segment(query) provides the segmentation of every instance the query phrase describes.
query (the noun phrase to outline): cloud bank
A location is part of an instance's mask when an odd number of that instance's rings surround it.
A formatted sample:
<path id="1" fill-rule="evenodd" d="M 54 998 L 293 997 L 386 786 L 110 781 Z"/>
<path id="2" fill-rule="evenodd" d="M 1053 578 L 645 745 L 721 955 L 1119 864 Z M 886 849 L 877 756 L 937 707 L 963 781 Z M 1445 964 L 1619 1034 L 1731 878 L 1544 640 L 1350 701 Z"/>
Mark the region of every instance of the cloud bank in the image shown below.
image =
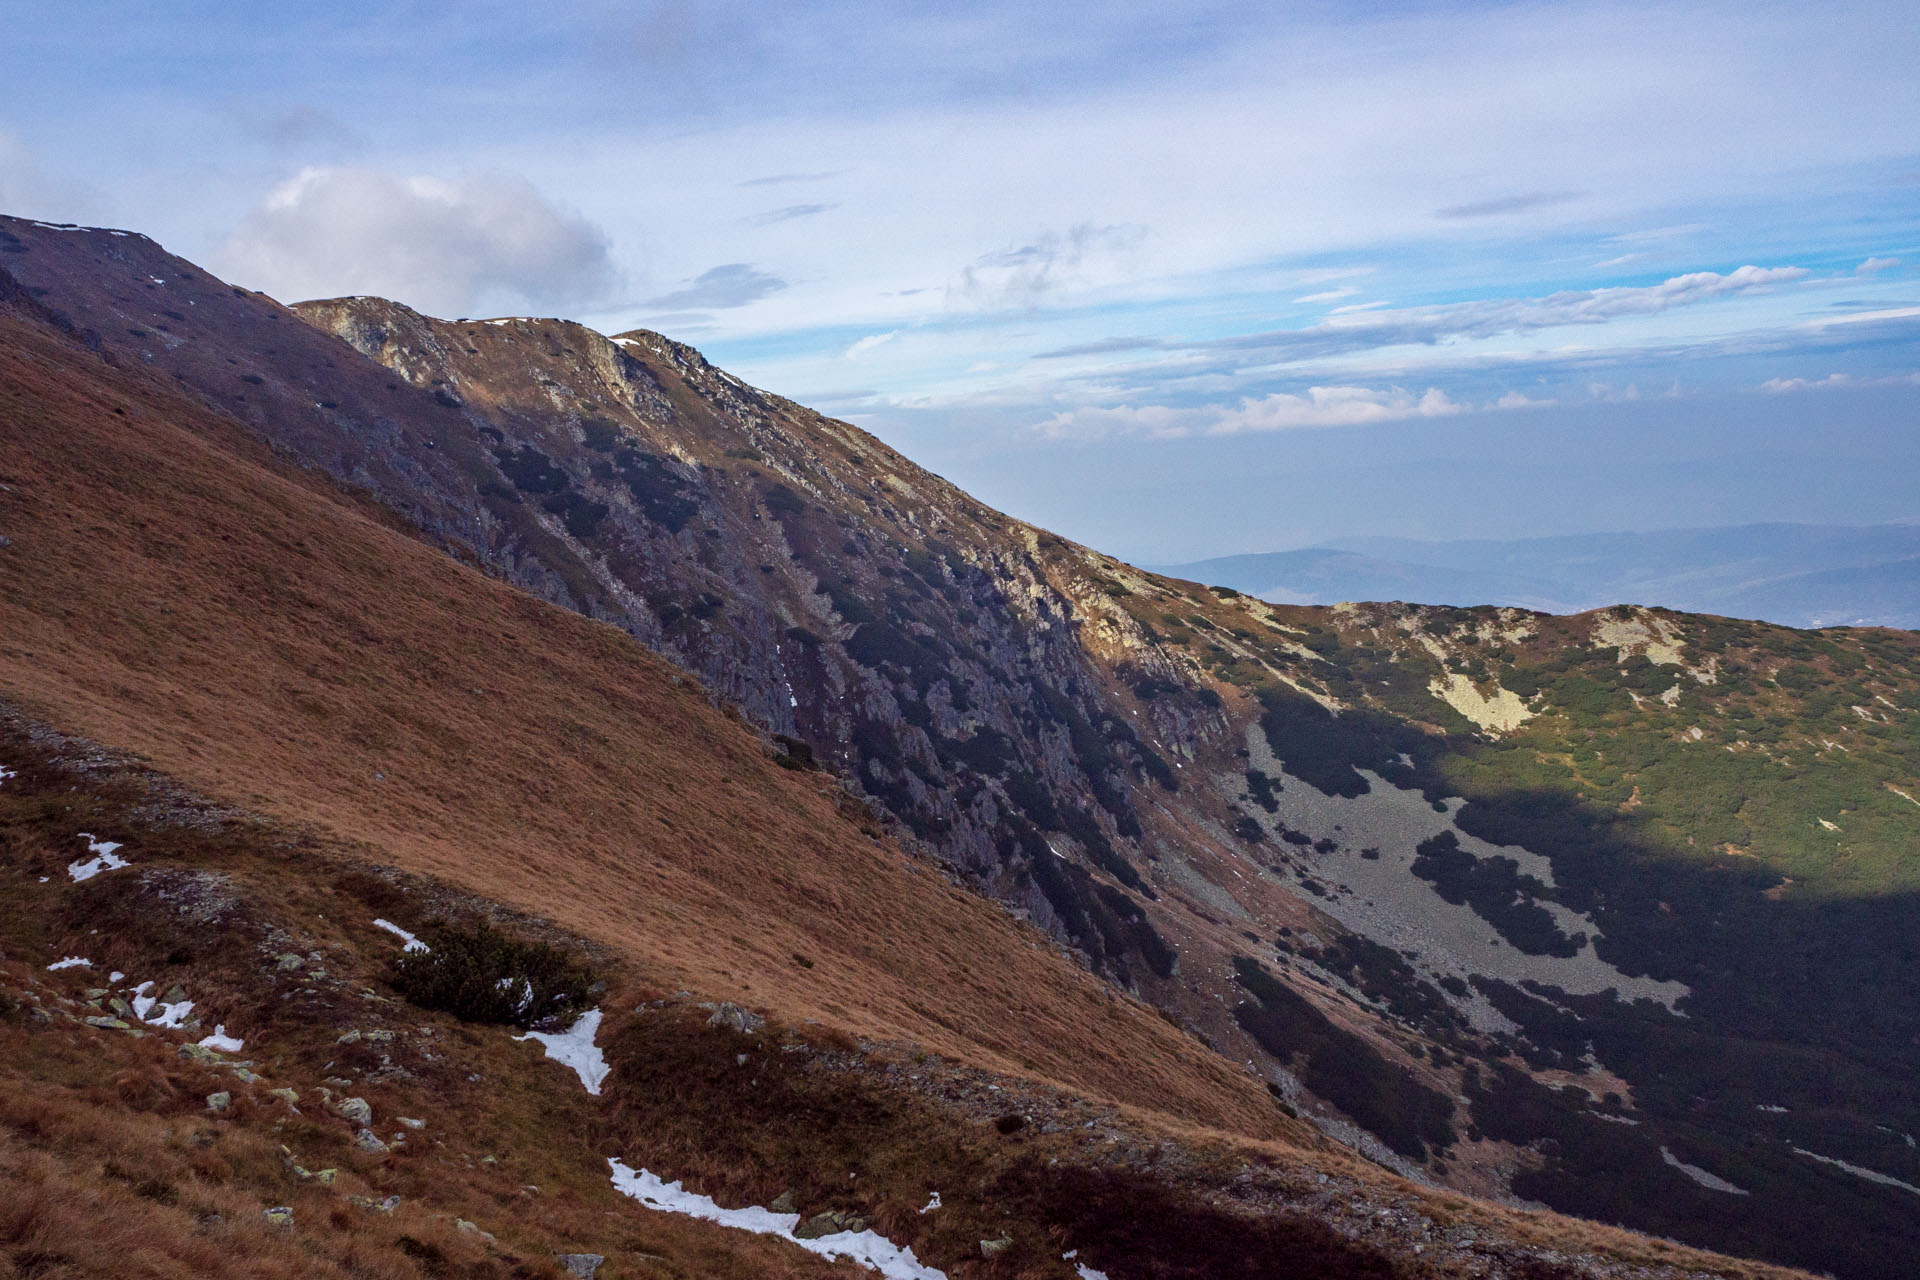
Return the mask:
<path id="1" fill-rule="evenodd" d="M 605 232 L 586 219 L 556 207 L 524 180 L 499 175 L 451 181 L 429 176 L 402 177 L 370 169 L 309 167 L 278 187 L 237 226 L 212 256 L 217 271 L 287 300 L 346 294 L 380 294 L 437 315 L 468 314 L 488 306 L 574 307 L 605 297 L 618 281 Z"/>

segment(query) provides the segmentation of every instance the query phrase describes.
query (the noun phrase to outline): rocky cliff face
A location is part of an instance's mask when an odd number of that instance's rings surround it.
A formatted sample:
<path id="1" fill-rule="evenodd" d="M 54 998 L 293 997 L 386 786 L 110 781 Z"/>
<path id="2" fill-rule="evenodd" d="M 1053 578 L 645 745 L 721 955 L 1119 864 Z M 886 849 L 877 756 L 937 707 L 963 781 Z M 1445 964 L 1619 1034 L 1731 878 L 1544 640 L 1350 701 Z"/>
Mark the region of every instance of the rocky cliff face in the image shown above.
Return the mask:
<path id="1" fill-rule="evenodd" d="M 861 431 L 739 382 L 686 347 L 642 330 L 610 338 L 562 320 L 436 321 L 377 298 L 285 307 L 213 280 L 140 237 L 0 223 L 1 263 L 112 358 L 188 387 L 290 455 L 398 511 L 429 540 L 542 597 L 619 627 L 672 658 L 764 732 L 782 764 L 827 767 L 921 848 L 1267 1081 L 1288 1106 L 1402 1172 L 1865 1276 L 1920 1254 L 1898 1186 L 1857 1178 L 1832 1160 L 1920 1186 L 1920 1159 L 1901 1135 L 1920 1131 L 1920 1017 L 1899 996 L 1920 974 L 1902 919 L 1920 891 L 1920 646 L 1905 632 L 1804 632 L 1628 608 L 1558 619 L 1519 611 L 1383 605 L 1287 608 L 1137 570 L 985 508 Z M 1853 1224 L 1852 1244 L 1820 1251 L 1786 1210 L 1811 1203 Z"/>
<path id="2" fill-rule="evenodd" d="M 1172 955 L 1145 924 L 1141 810 L 1151 794 L 1178 790 L 1175 759 L 1230 731 L 1225 714 L 1166 717 L 1142 733 L 1115 697 L 1107 656 L 1125 647 L 1132 621 L 1093 602 L 1082 579 L 1054 562 L 1095 556 L 987 510 L 862 432 L 740 383 L 686 347 L 642 330 L 610 338 L 555 320 L 437 321 L 377 299 L 301 304 L 301 316 L 453 406 L 497 471 L 469 495 L 489 523 L 473 551 L 515 581 L 624 629 L 680 661 L 777 739 L 794 764 L 812 759 L 838 770 L 938 856 L 1078 947 L 1122 982 L 1154 970 L 1170 975 Z"/>

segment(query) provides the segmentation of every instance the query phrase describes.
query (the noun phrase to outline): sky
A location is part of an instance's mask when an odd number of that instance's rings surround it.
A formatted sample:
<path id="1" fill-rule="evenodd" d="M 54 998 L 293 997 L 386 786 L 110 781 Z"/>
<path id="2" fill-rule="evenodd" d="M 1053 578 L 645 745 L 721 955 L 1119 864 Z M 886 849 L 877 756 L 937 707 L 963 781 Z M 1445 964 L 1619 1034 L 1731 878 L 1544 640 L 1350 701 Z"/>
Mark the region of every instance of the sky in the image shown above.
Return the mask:
<path id="1" fill-rule="evenodd" d="M 691 343 L 742 378 L 862 426 L 996 507 L 1147 564 L 1295 547 L 1338 536 L 1501 537 L 1793 520 L 1853 524 L 1920 519 L 1920 5 L 1905 3 L 1134 3 L 481 3 L 0 3 L 0 211 L 145 231 L 182 256 L 284 300 L 372 292 L 445 316 L 563 315 L 611 333 L 644 326 Z"/>

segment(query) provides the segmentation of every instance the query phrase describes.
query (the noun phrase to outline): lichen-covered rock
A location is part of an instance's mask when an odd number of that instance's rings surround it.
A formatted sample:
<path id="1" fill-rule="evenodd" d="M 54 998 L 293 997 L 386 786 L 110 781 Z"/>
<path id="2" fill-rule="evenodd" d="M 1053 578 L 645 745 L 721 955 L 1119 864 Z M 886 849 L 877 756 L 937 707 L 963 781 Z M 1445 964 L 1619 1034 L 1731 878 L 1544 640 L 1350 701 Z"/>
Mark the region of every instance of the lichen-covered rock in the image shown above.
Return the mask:
<path id="1" fill-rule="evenodd" d="M 815 1239 L 848 1232 L 857 1232 L 867 1230 L 867 1219 L 856 1214 L 844 1211 L 827 1211 L 815 1215 L 797 1226 L 794 1231 L 795 1237 L 801 1239 Z"/>
<path id="2" fill-rule="evenodd" d="M 764 1018 L 729 1002 L 722 1002 L 708 1020 L 708 1026 L 727 1027 L 739 1033 L 751 1035 L 764 1025 Z"/>

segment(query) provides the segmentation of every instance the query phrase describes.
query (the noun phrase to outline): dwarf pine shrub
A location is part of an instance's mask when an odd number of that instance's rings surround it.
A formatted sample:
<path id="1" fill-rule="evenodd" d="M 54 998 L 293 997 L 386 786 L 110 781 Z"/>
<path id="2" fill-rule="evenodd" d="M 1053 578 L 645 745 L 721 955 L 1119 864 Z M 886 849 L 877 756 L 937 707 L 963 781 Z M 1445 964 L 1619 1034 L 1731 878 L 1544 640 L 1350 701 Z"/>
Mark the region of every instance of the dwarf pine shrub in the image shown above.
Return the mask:
<path id="1" fill-rule="evenodd" d="M 469 925 L 444 925 L 428 932 L 430 950 L 402 952 L 394 964 L 392 982 L 405 998 L 422 1007 L 449 1012 L 467 1021 L 510 1024 L 524 1028 L 570 1020 L 570 1015 L 585 1008 L 594 979 L 591 969 L 573 962 L 565 953 L 545 943 L 521 939 L 482 921 Z"/>

